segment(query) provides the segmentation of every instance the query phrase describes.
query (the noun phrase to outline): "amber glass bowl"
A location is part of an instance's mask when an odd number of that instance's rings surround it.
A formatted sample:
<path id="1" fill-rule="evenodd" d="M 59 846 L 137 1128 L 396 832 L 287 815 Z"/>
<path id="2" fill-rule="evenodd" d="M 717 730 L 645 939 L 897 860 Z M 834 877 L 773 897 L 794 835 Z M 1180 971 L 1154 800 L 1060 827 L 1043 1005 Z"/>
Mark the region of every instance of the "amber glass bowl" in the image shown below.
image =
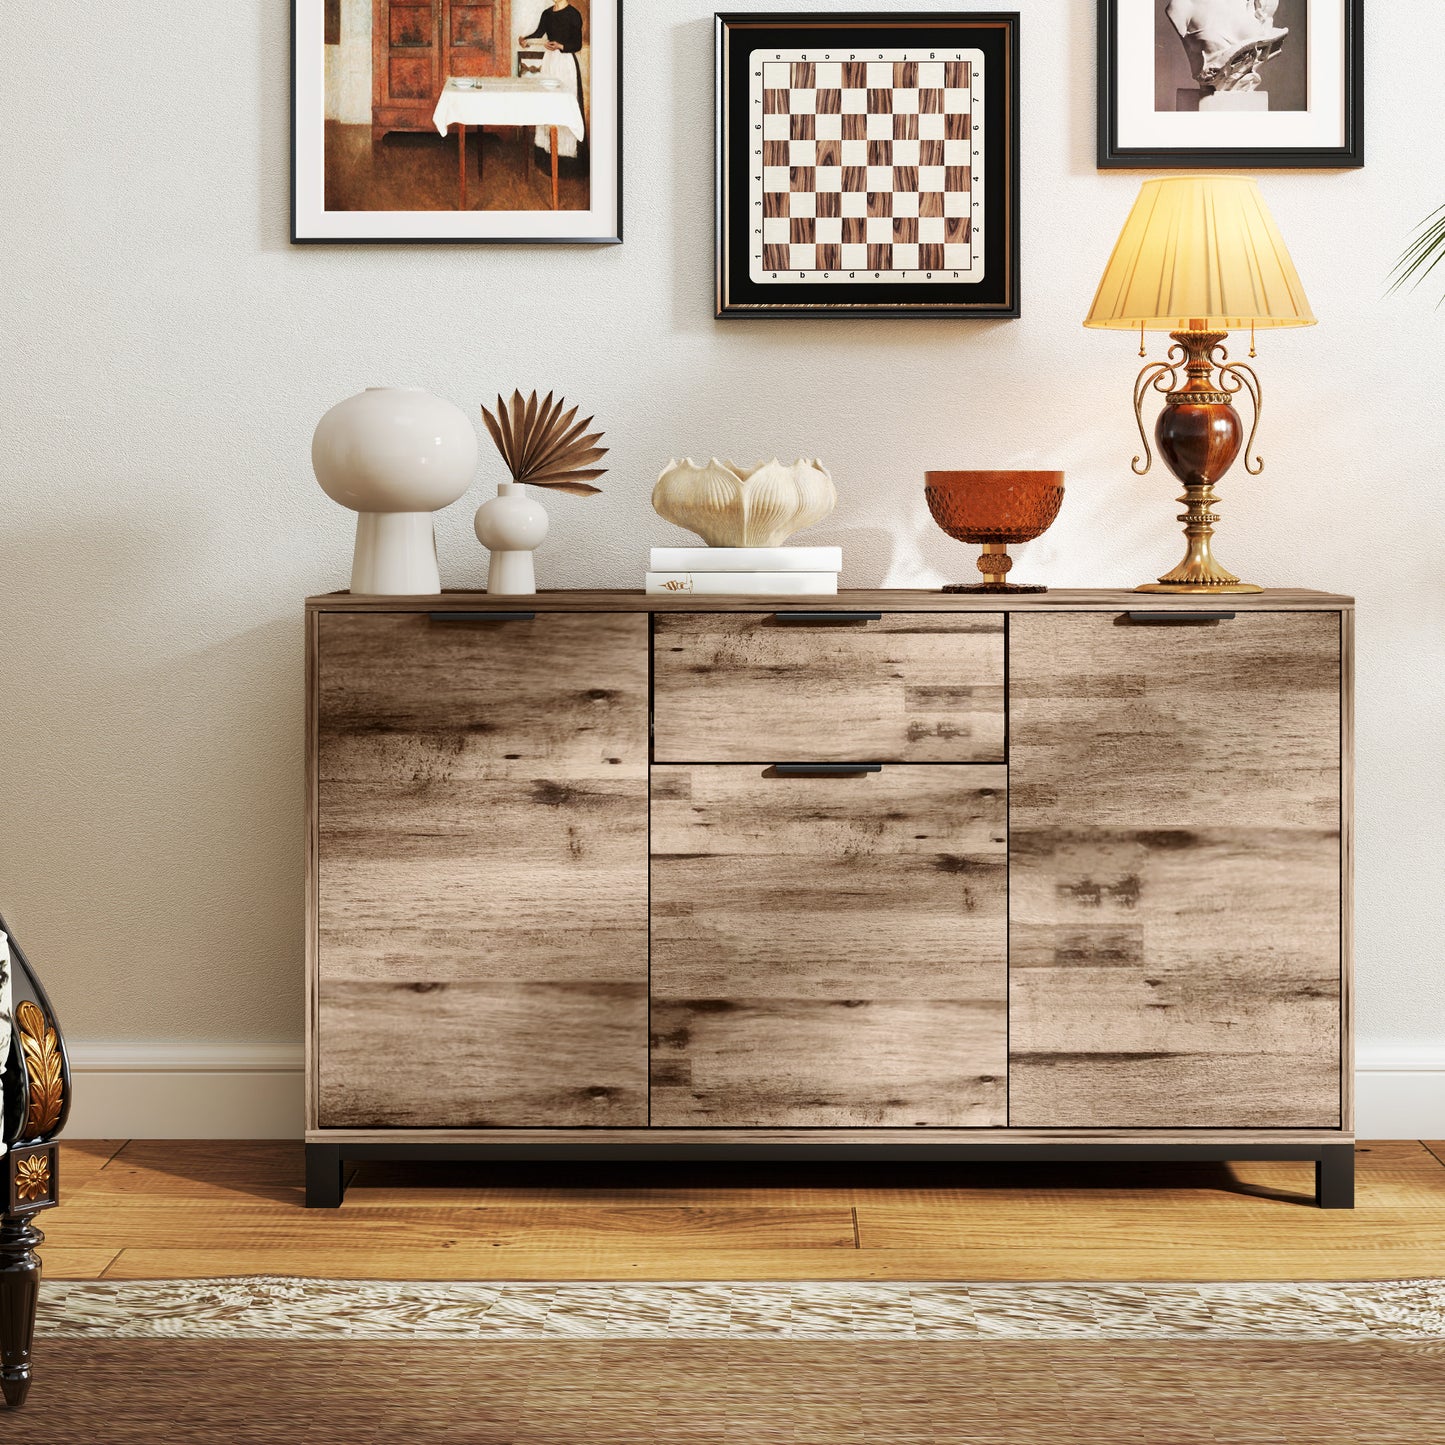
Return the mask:
<path id="1" fill-rule="evenodd" d="M 1013 564 L 1006 547 L 1041 537 L 1057 517 L 1064 497 L 1064 473 L 1040 471 L 929 471 L 925 475 L 927 501 L 935 522 L 948 536 L 984 548 L 976 564 L 985 579 L 977 584 L 951 584 L 944 591 L 1045 592 L 1044 586 L 1008 583 L 1007 576 Z"/>

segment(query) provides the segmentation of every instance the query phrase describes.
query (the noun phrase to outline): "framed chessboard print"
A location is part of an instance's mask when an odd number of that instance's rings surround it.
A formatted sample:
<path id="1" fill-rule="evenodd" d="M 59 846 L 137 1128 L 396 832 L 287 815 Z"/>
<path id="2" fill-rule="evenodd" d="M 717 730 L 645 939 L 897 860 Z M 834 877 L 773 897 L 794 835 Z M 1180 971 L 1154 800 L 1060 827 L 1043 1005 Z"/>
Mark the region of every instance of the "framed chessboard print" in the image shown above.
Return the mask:
<path id="1" fill-rule="evenodd" d="M 1019 22 L 1017 13 L 864 13 L 860 14 L 745 13 L 716 16 L 718 210 L 716 315 L 751 316 L 853 315 L 1006 318 L 1019 316 Z"/>

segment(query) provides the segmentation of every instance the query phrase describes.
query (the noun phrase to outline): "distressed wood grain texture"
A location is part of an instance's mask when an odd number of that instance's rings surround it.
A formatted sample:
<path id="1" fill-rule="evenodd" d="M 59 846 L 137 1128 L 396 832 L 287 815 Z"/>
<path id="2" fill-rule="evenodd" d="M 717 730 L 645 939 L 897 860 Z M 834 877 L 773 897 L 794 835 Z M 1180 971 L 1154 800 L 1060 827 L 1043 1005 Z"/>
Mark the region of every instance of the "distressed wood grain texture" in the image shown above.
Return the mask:
<path id="1" fill-rule="evenodd" d="M 509 624 L 438 624 L 423 614 L 321 616 L 318 641 L 318 932 L 317 1025 L 319 1116 L 322 1127 L 616 1126 L 646 1124 L 647 830 L 647 621 L 642 616 L 550 616 Z"/>
<path id="2" fill-rule="evenodd" d="M 1341 623 L 1340 614 L 1256 614 L 1202 627 L 1137 626 L 1107 615 L 1014 616 L 1010 621 L 1010 1123 L 1022 1127 L 1340 1127 L 1341 1111 Z"/>
<path id="3" fill-rule="evenodd" d="M 826 761 L 997 762 L 1004 756 L 1004 619 L 1002 613 L 948 616 L 909 614 L 850 624 L 780 625 L 770 616 L 702 614 L 660 617 L 655 621 L 654 756 L 658 762 L 813 762 Z"/>
<path id="4" fill-rule="evenodd" d="M 843 777 L 781 777 L 756 766 L 654 767 L 652 833 L 652 1122 L 654 1126 L 1002 1125 L 1005 1121 L 1005 769 L 995 767 L 889 766 L 880 774 Z"/>

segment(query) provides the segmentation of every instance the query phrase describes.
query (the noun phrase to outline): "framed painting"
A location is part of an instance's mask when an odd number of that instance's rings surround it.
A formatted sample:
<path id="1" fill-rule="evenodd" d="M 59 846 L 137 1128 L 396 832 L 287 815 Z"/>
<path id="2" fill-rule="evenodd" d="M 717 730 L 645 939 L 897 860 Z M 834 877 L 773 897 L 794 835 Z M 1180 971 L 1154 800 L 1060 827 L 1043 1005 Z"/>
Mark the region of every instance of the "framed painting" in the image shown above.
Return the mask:
<path id="1" fill-rule="evenodd" d="M 1099 168 L 1346 168 L 1363 166 L 1363 0 L 1098 0 L 1099 79 L 1098 162 Z"/>
<path id="2" fill-rule="evenodd" d="M 292 0 L 292 240 L 297 243 L 496 242 L 608 243 L 621 241 L 622 0 Z"/>
<path id="3" fill-rule="evenodd" d="M 716 313 L 719 317 L 848 315 L 1006 318 L 1019 316 L 1019 18 L 1017 13 L 863 13 L 859 14 L 737 13 L 716 16 Z"/>

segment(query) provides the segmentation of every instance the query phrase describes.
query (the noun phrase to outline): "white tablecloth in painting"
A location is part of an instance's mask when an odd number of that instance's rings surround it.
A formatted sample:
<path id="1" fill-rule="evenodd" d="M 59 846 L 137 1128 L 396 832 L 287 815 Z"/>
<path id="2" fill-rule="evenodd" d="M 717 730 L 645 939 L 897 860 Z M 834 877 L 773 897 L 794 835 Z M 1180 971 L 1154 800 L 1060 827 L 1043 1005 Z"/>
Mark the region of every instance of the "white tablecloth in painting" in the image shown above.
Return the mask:
<path id="1" fill-rule="evenodd" d="M 570 130 L 580 144 L 584 136 L 584 119 L 575 94 L 560 86 L 550 86 L 543 83 L 543 77 L 483 78 L 474 88 L 458 89 L 454 80 L 449 80 L 441 93 L 432 119 L 443 135 L 452 124 L 531 127 L 542 126 Z"/>

